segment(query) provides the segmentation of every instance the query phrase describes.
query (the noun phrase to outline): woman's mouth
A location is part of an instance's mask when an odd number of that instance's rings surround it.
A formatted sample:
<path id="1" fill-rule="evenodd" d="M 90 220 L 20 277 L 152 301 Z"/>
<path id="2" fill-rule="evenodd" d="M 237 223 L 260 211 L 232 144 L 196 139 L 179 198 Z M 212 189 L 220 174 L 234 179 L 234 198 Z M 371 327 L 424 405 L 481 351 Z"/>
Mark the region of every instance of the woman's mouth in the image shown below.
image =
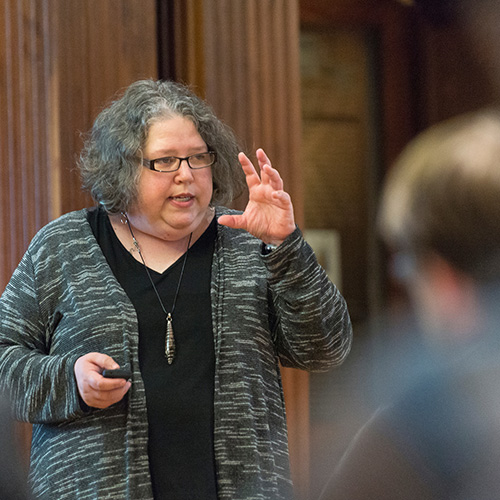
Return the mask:
<path id="1" fill-rule="evenodd" d="M 187 195 L 186 195 L 183 195 L 179 196 L 173 196 L 170 198 L 174 201 L 181 202 L 186 202 L 190 201 L 195 197 Z"/>

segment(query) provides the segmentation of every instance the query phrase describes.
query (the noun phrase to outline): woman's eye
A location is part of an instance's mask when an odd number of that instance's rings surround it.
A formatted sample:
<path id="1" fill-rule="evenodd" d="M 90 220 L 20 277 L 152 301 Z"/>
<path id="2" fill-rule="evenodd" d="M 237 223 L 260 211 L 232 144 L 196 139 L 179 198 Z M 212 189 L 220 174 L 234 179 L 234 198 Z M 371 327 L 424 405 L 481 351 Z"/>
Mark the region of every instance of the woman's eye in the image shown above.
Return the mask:
<path id="1" fill-rule="evenodd" d="M 175 164 L 177 160 L 175 157 L 167 157 L 163 158 L 156 160 L 157 163 L 167 166 Z"/>

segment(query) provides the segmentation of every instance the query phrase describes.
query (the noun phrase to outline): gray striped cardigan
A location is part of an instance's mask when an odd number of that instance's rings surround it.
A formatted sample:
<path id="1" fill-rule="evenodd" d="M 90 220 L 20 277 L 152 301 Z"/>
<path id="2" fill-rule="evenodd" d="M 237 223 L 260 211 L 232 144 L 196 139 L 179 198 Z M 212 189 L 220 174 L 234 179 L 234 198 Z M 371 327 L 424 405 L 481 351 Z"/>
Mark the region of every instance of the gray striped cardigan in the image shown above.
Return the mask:
<path id="1" fill-rule="evenodd" d="M 152 499 L 147 450 L 148 433 L 144 387 L 138 365 L 138 326 L 134 308 L 112 273 L 87 223 L 85 210 L 69 213 L 48 224 L 35 236 L 0 299 L 0 387 L 9 390 L 15 403 L 16 419 L 33 423 L 30 477 L 36 497 L 56 500 L 96 499 L 143 500 Z M 278 364 L 310 370 L 325 370 L 342 362 L 350 348 L 352 332 L 345 301 L 318 264 L 312 251 L 298 229 L 275 251 L 265 257 L 260 254 L 260 241 L 244 231 L 219 226 L 212 266 L 211 300 L 216 360 L 215 389 L 215 451 L 219 499 L 292 499 L 284 403 Z M 73 368 L 75 360 L 88 352 L 102 352 L 111 356 L 121 365 L 130 365 L 133 371 L 132 388 L 121 402 L 106 409 L 84 408 L 79 399 Z M 219 216 L 228 209 L 216 209 Z"/>

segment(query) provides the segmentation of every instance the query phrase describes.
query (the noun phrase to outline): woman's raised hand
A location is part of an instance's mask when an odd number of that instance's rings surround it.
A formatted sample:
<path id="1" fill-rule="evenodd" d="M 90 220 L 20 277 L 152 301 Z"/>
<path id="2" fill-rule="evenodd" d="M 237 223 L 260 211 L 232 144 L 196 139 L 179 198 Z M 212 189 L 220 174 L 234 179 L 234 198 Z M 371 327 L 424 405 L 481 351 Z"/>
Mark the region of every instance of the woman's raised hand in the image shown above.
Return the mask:
<path id="1" fill-rule="evenodd" d="M 249 191 L 249 201 L 242 215 L 223 215 L 219 217 L 218 222 L 231 228 L 244 229 L 256 237 L 267 243 L 278 245 L 295 230 L 293 207 L 290 196 L 283 189 L 283 182 L 277 170 L 272 167 L 269 159 L 262 149 L 257 149 L 257 157 L 260 169 L 260 177 L 252 163 L 244 153 L 240 153 L 238 157 L 244 171 Z"/>

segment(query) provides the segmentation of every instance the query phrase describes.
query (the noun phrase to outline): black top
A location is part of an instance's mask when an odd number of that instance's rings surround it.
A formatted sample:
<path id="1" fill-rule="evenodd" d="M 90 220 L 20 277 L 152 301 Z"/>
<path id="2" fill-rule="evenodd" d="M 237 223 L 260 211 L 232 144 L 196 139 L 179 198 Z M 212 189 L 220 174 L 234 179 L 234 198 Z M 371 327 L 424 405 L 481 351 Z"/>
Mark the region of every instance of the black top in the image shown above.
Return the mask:
<path id="1" fill-rule="evenodd" d="M 214 250 L 216 231 L 215 219 L 200 238 L 189 249 L 185 268 L 172 318 L 176 347 L 175 359 L 169 366 L 164 351 L 166 319 L 143 264 L 135 259 L 117 238 L 107 215 L 103 209 L 89 210 L 88 219 L 97 240 L 114 274 L 133 304 L 137 313 L 139 328 L 139 359 L 141 372 L 145 386 L 149 428 L 149 460 L 155 499 L 184 500 L 217 499 L 213 438 L 213 404 L 215 359 L 210 297 L 211 263 Z M 149 269 L 166 311 L 171 312 L 183 262 L 184 254 L 162 274 Z M 134 247 L 130 238 L 130 248 Z"/>

